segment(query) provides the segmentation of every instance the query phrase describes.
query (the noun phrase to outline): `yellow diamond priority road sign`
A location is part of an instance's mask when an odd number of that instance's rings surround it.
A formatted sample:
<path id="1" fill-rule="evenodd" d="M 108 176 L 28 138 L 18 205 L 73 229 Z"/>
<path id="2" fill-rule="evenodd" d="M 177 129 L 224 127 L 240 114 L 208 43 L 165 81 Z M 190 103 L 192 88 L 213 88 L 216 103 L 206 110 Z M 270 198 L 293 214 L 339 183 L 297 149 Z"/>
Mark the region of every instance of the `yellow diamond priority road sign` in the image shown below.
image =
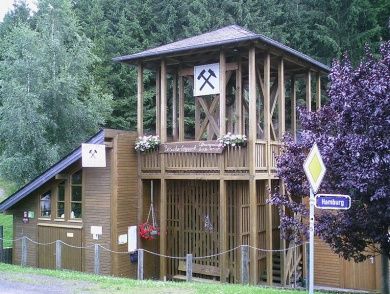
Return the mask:
<path id="1" fill-rule="evenodd" d="M 312 189 L 313 193 L 317 192 L 325 174 L 326 170 L 326 168 L 324 164 L 320 153 L 317 144 L 315 143 L 312 147 L 307 158 L 306 159 L 303 166 L 304 170 L 309 182 Z"/>

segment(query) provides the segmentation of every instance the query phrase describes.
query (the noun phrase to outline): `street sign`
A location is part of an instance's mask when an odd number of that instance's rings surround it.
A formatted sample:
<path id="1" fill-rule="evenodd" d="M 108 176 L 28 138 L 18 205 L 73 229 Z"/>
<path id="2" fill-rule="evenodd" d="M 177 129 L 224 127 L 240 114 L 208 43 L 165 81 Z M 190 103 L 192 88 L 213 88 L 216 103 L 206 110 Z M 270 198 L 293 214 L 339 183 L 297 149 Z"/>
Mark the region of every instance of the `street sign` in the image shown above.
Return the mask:
<path id="1" fill-rule="evenodd" d="M 328 209 L 345 210 L 349 209 L 351 206 L 351 198 L 349 195 L 333 194 L 317 194 L 315 197 L 315 204 L 316 208 L 323 209 Z"/>
<path id="2" fill-rule="evenodd" d="M 307 158 L 306 159 L 303 166 L 304 168 L 305 173 L 312 189 L 313 193 L 317 192 L 325 174 L 326 170 L 326 168 L 324 164 L 320 153 L 317 144 L 315 143 L 312 147 Z"/>

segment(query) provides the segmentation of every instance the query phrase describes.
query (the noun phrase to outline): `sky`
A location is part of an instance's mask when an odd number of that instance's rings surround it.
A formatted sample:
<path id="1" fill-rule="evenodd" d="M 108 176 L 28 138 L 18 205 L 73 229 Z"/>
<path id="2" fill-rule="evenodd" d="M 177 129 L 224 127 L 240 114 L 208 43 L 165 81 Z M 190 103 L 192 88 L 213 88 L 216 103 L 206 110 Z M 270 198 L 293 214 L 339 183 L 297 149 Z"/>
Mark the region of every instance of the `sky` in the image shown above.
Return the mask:
<path id="1" fill-rule="evenodd" d="M 6 13 L 13 8 L 13 6 L 14 0 L 0 0 L 0 21 L 2 21 Z M 26 1 L 31 9 L 35 10 L 36 8 L 36 0 L 26 0 Z"/>

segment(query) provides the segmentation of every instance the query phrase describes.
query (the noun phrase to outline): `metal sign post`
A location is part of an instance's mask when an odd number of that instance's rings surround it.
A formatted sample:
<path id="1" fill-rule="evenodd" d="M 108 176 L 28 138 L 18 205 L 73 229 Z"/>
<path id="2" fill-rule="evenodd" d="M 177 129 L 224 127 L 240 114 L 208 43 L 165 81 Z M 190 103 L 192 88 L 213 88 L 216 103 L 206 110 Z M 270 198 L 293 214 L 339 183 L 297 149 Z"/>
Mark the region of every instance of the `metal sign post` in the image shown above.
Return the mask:
<path id="1" fill-rule="evenodd" d="M 308 156 L 305 161 L 303 166 L 310 185 L 310 204 L 309 227 L 309 290 L 309 294 L 314 294 L 314 220 L 315 222 L 314 215 L 315 199 L 314 195 L 318 190 L 326 171 L 326 168 L 322 160 L 317 144 L 314 144 L 311 149 Z"/>

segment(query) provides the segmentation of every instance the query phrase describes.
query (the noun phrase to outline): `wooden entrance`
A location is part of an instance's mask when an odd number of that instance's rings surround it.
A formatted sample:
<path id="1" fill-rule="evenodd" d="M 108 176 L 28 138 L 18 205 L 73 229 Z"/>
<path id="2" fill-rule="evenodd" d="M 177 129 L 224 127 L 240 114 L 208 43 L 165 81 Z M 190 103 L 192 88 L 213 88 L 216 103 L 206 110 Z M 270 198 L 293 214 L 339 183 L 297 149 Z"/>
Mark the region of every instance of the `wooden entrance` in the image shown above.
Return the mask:
<path id="1" fill-rule="evenodd" d="M 41 244 L 49 243 L 60 240 L 70 245 L 80 247 L 82 246 L 82 229 L 76 228 L 57 227 L 49 226 L 38 226 L 38 239 Z M 70 247 L 62 244 L 61 260 L 62 268 L 70 270 L 82 271 L 82 249 Z M 55 262 L 56 256 L 55 248 L 56 248 L 55 243 L 48 245 L 38 245 L 38 268 L 45 268 L 54 269 L 56 266 Z"/>

